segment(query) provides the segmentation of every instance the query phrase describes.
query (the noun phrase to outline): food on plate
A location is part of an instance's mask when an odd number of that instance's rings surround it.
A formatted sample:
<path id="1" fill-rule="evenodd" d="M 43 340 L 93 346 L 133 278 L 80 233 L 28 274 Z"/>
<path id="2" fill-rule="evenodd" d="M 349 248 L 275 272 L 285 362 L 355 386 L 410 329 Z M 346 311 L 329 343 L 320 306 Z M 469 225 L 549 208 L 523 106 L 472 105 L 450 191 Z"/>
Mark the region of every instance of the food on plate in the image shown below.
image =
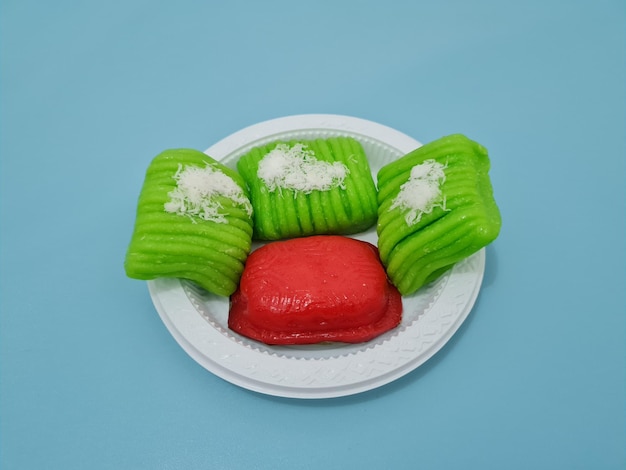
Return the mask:
<path id="1" fill-rule="evenodd" d="M 134 229 L 125 260 L 125 269 L 128 277 L 145 280 L 167 277 L 181 278 L 191 280 L 208 291 L 223 296 L 228 296 L 236 290 L 247 257 L 251 249 L 252 231 L 252 208 L 245 184 L 237 172 L 225 166 L 202 152 L 191 149 L 171 149 L 158 154 L 148 167 L 138 201 Z"/>
<path id="2" fill-rule="evenodd" d="M 414 293 L 422 286 L 436 279 L 459 261 L 471 255 L 495 240 L 501 228 L 501 215 L 494 199 L 492 186 L 489 176 L 490 162 L 487 150 L 481 145 L 460 134 L 447 136 L 422 146 L 380 169 L 377 176 L 379 205 L 377 228 L 380 257 L 391 280 L 403 295 Z"/>
<path id="3" fill-rule="evenodd" d="M 377 217 L 377 205 L 376 188 L 364 150 L 358 141 L 349 137 L 334 137 L 325 139 L 279 141 L 254 148 L 239 159 L 237 169 L 249 187 L 250 197 L 254 210 L 254 238 L 261 240 L 275 240 L 320 234 L 347 234 L 360 232 L 374 225 Z"/>
<path id="4" fill-rule="evenodd" d="M 368 341 L 399 325 L 402 314 L 402 299 L 397 289 L 389 282 L 375 246 L 367 242 L 338 235 L 317 235 L 267 243 L 250 254 L 237 291 L 232 295 L 228 323 L 232 330 L 246 337 L 268 344 L 280 345 L 328 342 L 358 343 Z"/>

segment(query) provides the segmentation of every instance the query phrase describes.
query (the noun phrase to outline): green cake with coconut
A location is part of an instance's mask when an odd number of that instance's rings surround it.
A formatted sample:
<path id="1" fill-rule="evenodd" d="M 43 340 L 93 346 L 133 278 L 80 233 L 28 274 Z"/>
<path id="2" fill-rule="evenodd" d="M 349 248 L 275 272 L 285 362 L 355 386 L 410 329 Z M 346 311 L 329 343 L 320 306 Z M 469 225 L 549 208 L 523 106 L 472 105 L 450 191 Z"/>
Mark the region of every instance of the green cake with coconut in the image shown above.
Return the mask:
<path id="1" fill-rule="evenodd" d="M 377 174 L 378 194 L 378 217 L 377 228 L 379 253 L 391 280 L 403 295 L 412 294 L 426 284 L 436 279 L 461 260 L 468 257 L 489 244 L 498 236 L 501 226 L 501 216 L 493 195 L 493 189 L 489 176 L 490 162 L 487 150 L 480 144 L 460 134 L 454 134 L 434 141 L 422 146 L 381 168 Z"/>
<path id="2" fill-rule="evenodd" d="M 353 234 L 364 230 L 374 225 L 377 217 L 377 191 L 364 149 L 358 141 L 350 137 L 332 137 L 324 139 L 278 141 L 253 148 L 239 159 L 237 168 L 248 187 L 254 211 L 254 238 L 261 240 L 275 240 L 321 234 Z"/>
<path id="3" fill-rule="evenodd" d="M 252 221 L 252 208 L 245 183 L 238 173 L 200 151 L 191 149 L 169 149 L 154 157 L 147 170 L 137 205 L 135 225 L 124 263 L 126 274 L 132 278 L 146 280 L 171 277 L 190 280 L 212 293 L 227 297 L 236 290 L 251 246 L 253 228 Z"/>

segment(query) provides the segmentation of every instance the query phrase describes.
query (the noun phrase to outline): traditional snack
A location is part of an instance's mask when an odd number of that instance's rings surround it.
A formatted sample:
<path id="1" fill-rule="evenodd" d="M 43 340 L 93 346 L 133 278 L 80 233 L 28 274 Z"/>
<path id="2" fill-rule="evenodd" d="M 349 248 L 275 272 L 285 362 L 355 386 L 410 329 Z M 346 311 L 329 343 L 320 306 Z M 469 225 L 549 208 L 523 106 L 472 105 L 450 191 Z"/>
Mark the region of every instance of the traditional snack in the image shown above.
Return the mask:
<path id="1" fill-rule="evenodd" d="M 388 280 L 375 246 L 369 243 L 338 235 L 321 235 L 268 243 L 250 254 L 237 292 L 232 296 L 228 324 L 233 331 L 250 338 L 268 344 L 308 344 L 331 341 L 356 343 L 368 341 L 397 326 L 402 317 L 402 300 L 399 292 Z"/>
<path id="2" fill-rule="evenodd" d="M 348 137 L 334 137 L 326 139 L 304 140 L 277 142 L 255 148 L 240 158 L 237 169 L 249 187 L 251 201 L 254 208 L 254 238 L 262 240 L 275 240 L 319 234 L 347 234 L 360 232 L 375 224 L 377 213 L 376 188 L 366 156 L 360 142 Z"/>
<path id="3" fill-rule="evenodd" d="M 498 236 L 501 225 L 501 216 L 494 199 L 489 175 L 490 163 L 487 151 L 484 147 L 462 135 L 456 134 L 433 141 L 386 165 L 378 173 L 378 248 L 389 277 L 404 296 L 413 293 L 448 270 L 457 262 L 471 255 L 490 243 Z"/>
<path id="4" fill-rule="evenodd" d="M 208 291 L 221 296 L 228 296 L 236 290 L 247 257 L 251 248 L 252 230 L 252 209 L 245 184 L 236 171 L 228 168 L 202 152 L 190 149 L 171 149 L 163 152 L 154 158 L 147 170 L 138 202 L 134 231 L 126 254 L 125 269 L 128 277 L 145 280 L 167 277 L 183 278 L 193 281 Z"/>

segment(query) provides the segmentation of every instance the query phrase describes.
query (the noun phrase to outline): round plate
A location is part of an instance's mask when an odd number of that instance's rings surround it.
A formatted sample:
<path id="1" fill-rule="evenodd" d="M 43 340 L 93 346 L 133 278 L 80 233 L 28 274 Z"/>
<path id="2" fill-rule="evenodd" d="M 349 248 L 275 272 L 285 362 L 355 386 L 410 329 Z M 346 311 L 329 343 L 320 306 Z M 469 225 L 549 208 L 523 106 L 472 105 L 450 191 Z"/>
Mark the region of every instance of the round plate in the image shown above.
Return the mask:
<path id="1" fill-rule="evenodd" d="M 147 282 L 154 305 L 169 331 L 184 350 L 201 365 L 214 374 L 232 383 L 250 390 L 277 396 L 296 398 L 328 398 L 360 393 L 386 384 L 414 370 L 441 349 L 465 320 L 474 304 L 481 286 L 485 265 L 485 249 L 458 263 L 444 276 L 410 296 L 403 297 L 403 320 L 398 327 L 367 343 L 300 346 L 270 346 L 248 339 L 229 330 L 227 326 L 229 299 L 210 294 L 191 283 L 176 279 L 159 279 Z M 363 143 L 374 177 L 381 167 L 420 146 L 419 142 L 393 129 L 367 120 L 337 115 L 300 115 L 270 120 L 238 131 L 209 148 L 205 153 L 235 169 L 238 158 L 253 147 L 281 139 L 303 139 L 351 136 Z M 354 237 L 376 244 L 377 232 L 373 228 Z"/>

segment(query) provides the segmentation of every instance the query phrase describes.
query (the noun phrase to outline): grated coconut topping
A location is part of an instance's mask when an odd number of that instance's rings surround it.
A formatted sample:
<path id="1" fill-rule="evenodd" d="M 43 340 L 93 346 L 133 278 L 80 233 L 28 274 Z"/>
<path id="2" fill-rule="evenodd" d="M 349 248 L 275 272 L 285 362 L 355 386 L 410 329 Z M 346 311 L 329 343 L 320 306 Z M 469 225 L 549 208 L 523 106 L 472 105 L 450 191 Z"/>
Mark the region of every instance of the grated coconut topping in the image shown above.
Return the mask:
<path id="1" fill-rule="evenodd" d="M 441 191 L 441 187 L 445 181 L 445 175 L 444 171 L 447 166 L 431 159 L 414 166 L 411 170 L 410 176 L 406 183 L 401 185 L 399 193 L 393 201 L 390 211 L 399 207 L 403 210 L 408 210 L 405 216 L 406 223 L 409 227 L 419 222 L 424 214 L 428 214 L 432 212 L 434 208 L 438 207 L 446 211 L 446 200 Z"/>
<path id="2" fill-rule="evenodd" d="M 244 207 L 248 214 L 252 215 L 252 208 L 248 199 L 239 185 L 228 176 L 218 169 L 211 166 L 207 163 L 205 168 L 190 165 L 184 166 L 180 163 L 176 172 L 173 177 L 177 184 L 176 188 L 168 193 L 170 200 L 163 206 L 166 212 L 189 216 L 195 222 L 195 217 L 208 221 L 219 223 L 229 223 L 222 211 L 223 207 L 217 199 L 219 197 L 224 197 L 232 200 L 234 204 Z"/>
<path id="3" fill-rule="evenodd" d="M 257 175 L 266 185 L 271 193 L 282 188 L 302 192 L 307 194 L 313 191 L 327 191 L 337 187 L 345 188 L 344 181 L 350 170 L 342 162 L 330 162 L 319 160 L 315 157 L 315 153 L 303 144 L 298 143 L 292 146 L 281 143 L 263 157 L 259 163 Z"/>

